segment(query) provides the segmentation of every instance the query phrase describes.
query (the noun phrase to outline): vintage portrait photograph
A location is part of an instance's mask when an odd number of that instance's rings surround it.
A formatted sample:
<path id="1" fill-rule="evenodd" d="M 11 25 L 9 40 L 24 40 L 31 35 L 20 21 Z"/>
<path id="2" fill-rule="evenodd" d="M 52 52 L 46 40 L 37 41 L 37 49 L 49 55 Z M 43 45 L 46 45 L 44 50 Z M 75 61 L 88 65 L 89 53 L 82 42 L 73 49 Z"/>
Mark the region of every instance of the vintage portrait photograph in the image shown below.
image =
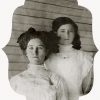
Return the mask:
<path id="1" fill-rule="evenodd" d="M 24 5 L 19 7 L 14 11 L 12 21 L 12 28 L 11 37 L 9 42 L 3 49 L 7 56 L 9 61 L 9 69 L 8 67 L 9 81 L 11 87 L 16 93 L 21 94 L 26 96 L 26 100 L 79 100 L 79 97 L 83 96 L 89 93 L 93 87 L 94 73 L 94 57 L 98 50 L 95 45 L 93 40 L 92 27 L 92 16 L 91 12 L 87 9 L 83 7 L 78 5 L 78 0 L 25 0 Z"/>

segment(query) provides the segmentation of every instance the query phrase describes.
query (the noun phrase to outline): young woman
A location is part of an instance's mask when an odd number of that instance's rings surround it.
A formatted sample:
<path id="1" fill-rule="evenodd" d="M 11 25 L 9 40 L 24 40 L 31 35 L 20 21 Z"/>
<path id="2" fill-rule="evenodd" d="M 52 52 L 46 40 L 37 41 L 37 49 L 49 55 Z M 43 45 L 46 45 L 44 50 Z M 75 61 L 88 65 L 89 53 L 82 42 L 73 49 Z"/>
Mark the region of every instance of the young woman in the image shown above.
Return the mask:
<path id="1" fill-rule="evenodd" d="M 53 71 L 62 77 L 66 81 L 66 85 L 68 88 L 68 94 L 69 100 L 78 100 L 80 95 L 88 93 L 91 89 L 93 78 L 93 66 L 92 68 L 93 62 L 93 58 L 91 56 L 84 52 L 80 50 L 81 46 L 80 37 L 78 33 L 78 27 L 76 23 L 71 19 L 67 17 L 59 17 L 54 20 L 52 24 L 52 32 L 53 34 L 57 34 L 60 38 L 59 45 L 59 53 L 53 54 L 46 62 L 47 65 L 49 69 Z"/>
<path id="2" fill-rule="evenodd" d="M 68 100 L 67 93 L 65 93 L 63 79 L 62 79 L 58 76 L 47 69 L 47 68 L 44 64 L 44 62 L 48 57 L 51 53 L 56 52 L 54 51 L 58 49 L 51 50 L 50 48 L 51 43 L 53 43 L 52 46 L 53 44 L 56 48 L 58 47 L 56 43 L 50 42 L 49 36 L 50 37 L 51 35 L 46 32 L 35 31 L 35 29 L 33 28 L 29 28 L 29 30 L 24 33 L 22 33 L 18 39 L 18 42 L 20 47 L 23 51 L 24 53 L 27 57 L 29 61 L 28 67 L 27 67 L 28 69 L 15 76 L 11 78 L 10 83 L 12 88 L 18 93 L 26 96 L 27 100 Z M 55 36 L 54 35 L 56 41 L 57 40 Z M 53 34 L 52 37 L 53 39 Z"/>

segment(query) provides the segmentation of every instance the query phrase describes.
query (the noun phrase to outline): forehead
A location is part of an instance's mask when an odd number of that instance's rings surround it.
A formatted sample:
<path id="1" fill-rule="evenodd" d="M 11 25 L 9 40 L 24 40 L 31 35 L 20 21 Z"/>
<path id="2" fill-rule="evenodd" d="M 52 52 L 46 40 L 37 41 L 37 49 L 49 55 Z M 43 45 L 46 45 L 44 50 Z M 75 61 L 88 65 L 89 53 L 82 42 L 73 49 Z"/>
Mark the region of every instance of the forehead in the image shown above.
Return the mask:
<path id="1" fill-rule="evenodd" d="M 28 47 L 29 45 L 36 46 L 43 45 L 43 42 L 38 38 L 35 38 L 31 39 L 28 43 Z"/>
<path id="2" fill-rule="evenodd" d="M 63 25 L 62 25 L 58 28 L 61 29 L 74 29 L 73 25 L 71 24 L 65 24 Z"/>

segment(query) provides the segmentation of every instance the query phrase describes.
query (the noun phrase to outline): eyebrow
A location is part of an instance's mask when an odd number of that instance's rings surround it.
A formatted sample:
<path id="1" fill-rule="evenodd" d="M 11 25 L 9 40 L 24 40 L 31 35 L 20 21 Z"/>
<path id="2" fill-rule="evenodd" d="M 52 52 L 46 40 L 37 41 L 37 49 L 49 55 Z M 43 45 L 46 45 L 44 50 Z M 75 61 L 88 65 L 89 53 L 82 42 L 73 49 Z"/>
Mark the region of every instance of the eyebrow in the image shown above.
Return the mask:
<path id="1" fill-rule="evenodd" d="M 39 45 L 37 46 L 46 46 L 43 44 Z M 33 45 L 27 45 L 30 46 L 35 46 Z"/>
<path id="2" fill-rule="evenodd" d="M 66 29 L 62 29 L 60 30 L 64 30 Z"/>

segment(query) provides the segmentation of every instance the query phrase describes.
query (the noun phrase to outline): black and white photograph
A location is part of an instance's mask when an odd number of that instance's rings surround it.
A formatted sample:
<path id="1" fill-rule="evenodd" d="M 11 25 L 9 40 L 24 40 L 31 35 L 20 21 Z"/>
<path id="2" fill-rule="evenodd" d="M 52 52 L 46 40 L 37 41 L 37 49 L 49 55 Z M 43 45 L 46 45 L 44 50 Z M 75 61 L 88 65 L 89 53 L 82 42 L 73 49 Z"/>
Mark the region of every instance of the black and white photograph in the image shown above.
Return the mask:
<path id="1" fill-rule="evenodd" d="M 78 0 L 25 0 L 24 4 L 16 9 L 13 14 L 12 23 L 12 28 L 11 37 L 9 42 L 3 49 L 6 54 L 8 58 L 9 65 L 8 72 L 9 82 L 12 89 L 17 93 L 25 96 L 27 100 L 79 100 L 79 97 L 86 95 L 92 90 L 94 79 L 94 57 L 98 50 L 94 43 L 92 31 L 92 15 L 90 11 L 86 8 L 78 5 Z"/>

